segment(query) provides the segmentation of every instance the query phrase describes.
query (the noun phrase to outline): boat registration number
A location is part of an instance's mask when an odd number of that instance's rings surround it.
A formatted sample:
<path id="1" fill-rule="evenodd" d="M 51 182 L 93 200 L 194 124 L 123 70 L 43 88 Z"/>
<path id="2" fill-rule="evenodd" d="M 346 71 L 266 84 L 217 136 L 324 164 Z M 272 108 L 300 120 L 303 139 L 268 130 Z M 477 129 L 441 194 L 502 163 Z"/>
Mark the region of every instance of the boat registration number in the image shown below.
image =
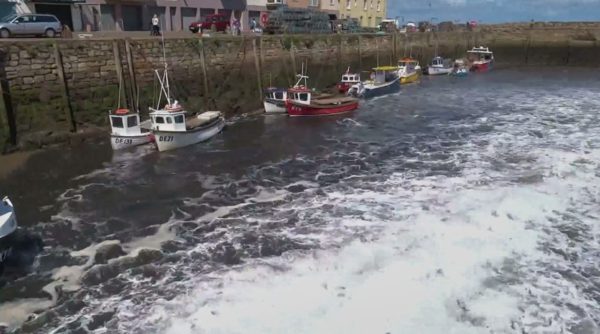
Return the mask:
<path id="1" fill-rule="evenodd" d="M 130 139 L 124 138 L 115 138 L 115 143 L 118 144 L 132 144 L 132 139 L 128 138 Z"/>
<path id="2" fill-rule="evenodd" d="M 5 249 L 5 250 L 0 252 L 0 263 L 4 262 L 5 259 L 9 257 L 12 252 L 12 246 L 11 248 Z"/>
<path id="3" fill-rule="evenodd" d="M 159 141 L 162 142 L 172 142 L 174 139 L 174 137 L 172 136 L 159 136 Z"/>

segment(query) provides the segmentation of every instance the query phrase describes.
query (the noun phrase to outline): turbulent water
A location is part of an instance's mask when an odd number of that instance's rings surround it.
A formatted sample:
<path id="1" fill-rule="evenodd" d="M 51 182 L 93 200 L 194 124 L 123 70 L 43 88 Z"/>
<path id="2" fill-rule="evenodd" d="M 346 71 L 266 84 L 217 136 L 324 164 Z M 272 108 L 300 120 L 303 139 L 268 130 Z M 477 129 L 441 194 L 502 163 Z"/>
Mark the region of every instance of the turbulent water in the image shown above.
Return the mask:
<path id="1" fill-rule="evenodd" d="M 28 231 L 40 234 L 47 246 L 30 269 L 1 287 L 0 321 L 13 328 L 43 333 L 382 333 L 600 333 L 600 84 L 597 71 L 555 70 L 504 70 L 463 78 L 424 78 L 420 84 L 404 87 L 400 93 L 368 101 L 352 114 L 339 118 L 297 119 L 273 116 L 238 119 L 210 143 L 159 155 L 148 147 L 108 156 L 106 144 L 96 149 L 97 163 L 67 175 L 73 152 L 48 156 L 47 169 L 64 179 L 53 184 L 51 195 L 22 191 L 15 205 L 33 221 L 21 221 Z M 13 187 L 34 188 L 33 180 L 24 176 Z M 69 154 L 62 164 L 51 162 Z M 110 248 L 112 256 L 98 250 Z"/>

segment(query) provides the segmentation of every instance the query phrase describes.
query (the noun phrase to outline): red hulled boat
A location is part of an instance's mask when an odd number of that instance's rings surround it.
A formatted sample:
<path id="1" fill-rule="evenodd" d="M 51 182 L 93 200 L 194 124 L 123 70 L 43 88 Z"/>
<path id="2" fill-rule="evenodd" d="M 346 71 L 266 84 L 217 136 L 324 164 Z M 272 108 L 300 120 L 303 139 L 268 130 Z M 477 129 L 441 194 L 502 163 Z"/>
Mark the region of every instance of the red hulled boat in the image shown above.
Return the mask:
<path id="1" fill-rule="evenodd" d="M 336 86 L 339 93 L 346 94 L 351 87 L 356 84 L 360 83 L 360 74 L 354 73 L 350 73 L 350 68 L 348 68 L 346 72 L 342 75 L 342 78 L 340 82 Z"/>
<path id="2" fill-rule="evenodd" d="M 286 107 L 287 111 L 290 116 L 324 116 L 342 114 L 354 110 L 358 108 L 359 100 L 352 97 L 333 97 L 327 94 L 313 96 L 313 92 L 307 87 L 307 82 L 308 76 L 304 75 L 304 67 L 302 74 L 296 75 L 299 79 L 295 85 L 288 90 L 288 98 L 286 101 Z"/>
<path id="3" fill-rule="evenodd" d="M 481 46 L 479 47 L 475 47 L 467 52 L 468 54 L 468 58 L 471 63 L 470 70 L 474 72 L 486 72 L 492 69 L 494 62 L 494 56 L 492 52 L 486 47 Z"/>

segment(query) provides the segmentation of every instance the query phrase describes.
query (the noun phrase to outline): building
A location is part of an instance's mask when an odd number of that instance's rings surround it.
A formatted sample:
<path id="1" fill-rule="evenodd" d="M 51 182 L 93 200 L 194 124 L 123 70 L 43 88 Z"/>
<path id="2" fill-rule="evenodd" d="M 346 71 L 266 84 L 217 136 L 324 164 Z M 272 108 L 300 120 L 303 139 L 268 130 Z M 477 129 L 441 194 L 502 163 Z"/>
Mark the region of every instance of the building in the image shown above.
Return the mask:
<path id="1" fill-rule="evenodd" d="M 386 0 L 339 0 L 339 10 L 340 18 L 354 18 L 359 20 L 362 27 L 377 27 L 386 16 Z"/>
<path id="2" fill-rule="evenodd" d="M 58 17 L 63 24 L 67 25 L 74 31 L 138 31 L 150 29 L 152 16 L 156 14 L 160 17 L 162 29 L 168 31 L 176 31 L 187 30 L 190 23 L 200 20 L 211 14 L 219 13 L 241 20 L 243 29 L 247 29 L 249 20 L 249 12 L 246 5 L 246 0 L 8 0 L 19 3 L 25 3 L 30 12 L 52 14 Z M 266 0 L 247 0 L 253 5 L 248 7 L 256 11 L 266 10 L 265 6 L 255 5 L 255 3 L 266 3 Z M 0 6 L 0 11 L 11 11 Z"/>
<path id="3" fill-rule="evenodd" d="M 320 0 L 319 8 L 323 11 L 328 13 L 332 19 L 337 19 L 339 16 L 339 6 L 340 0 Z"/>

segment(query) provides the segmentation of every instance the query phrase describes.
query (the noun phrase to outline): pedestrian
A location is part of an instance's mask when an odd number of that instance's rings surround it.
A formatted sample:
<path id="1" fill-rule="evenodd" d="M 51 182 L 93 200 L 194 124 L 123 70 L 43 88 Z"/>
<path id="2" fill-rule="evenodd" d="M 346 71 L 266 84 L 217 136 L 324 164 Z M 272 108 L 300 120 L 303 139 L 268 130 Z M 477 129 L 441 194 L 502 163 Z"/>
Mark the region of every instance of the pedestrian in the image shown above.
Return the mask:
<path id="1" fill-rule="evenodd" d="M 234 35 L 240 35 L 241 30 L 240 32 L 241 27 L 240 24 L 240 20 L 236 18 L 234 20 Z"/>
<path id="2" fill-rule="evenodd" d="M 160 29 L 159 22 L 160 22 L 157 14 L 154 14 L 153 18 L 152 19 L 152 26 L 151 35 L 154 36 L 160 36 Z"/>
<path id="3" fill-rule="evenodd" d="M 255 31 L 257 27 L 257 23 L 255 18 L 252 18 L 250 23 L 250 27 L 252 32 L 256 32 Z"/>

